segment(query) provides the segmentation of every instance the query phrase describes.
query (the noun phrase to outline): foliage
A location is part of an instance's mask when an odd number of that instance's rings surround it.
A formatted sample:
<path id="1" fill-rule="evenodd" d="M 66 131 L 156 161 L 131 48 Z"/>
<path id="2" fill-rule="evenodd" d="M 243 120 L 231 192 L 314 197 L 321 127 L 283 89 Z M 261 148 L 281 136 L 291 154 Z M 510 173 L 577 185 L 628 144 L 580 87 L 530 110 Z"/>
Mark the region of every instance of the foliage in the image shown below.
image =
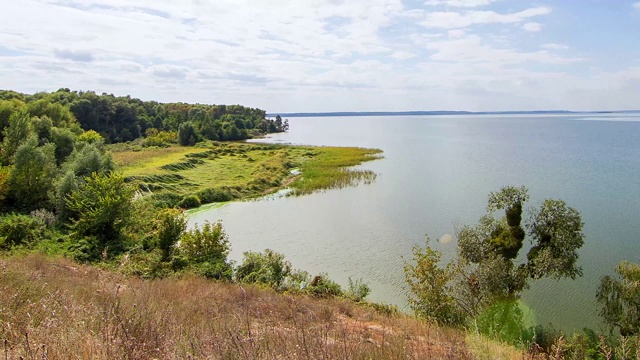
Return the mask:
<path id="1" fill-rule="evenodd" d="M 602 305 L 599 313 L 603 320 L 610 328 L 619 330 L 620 334 L 624 336 L 635 335 L 640 335 L 640 265 L 623 261 L 616 268 L 617 278 L 606 276 L 602 278 L 597 293 L 597 300 Z"/>
<path id="2" fill-rule="evenodd" d="M 169 260 L 177 243 L 180 239 L 187 227 L 187 221 L 182 212 L 176 209 L 165 209 L 158 212 L 157 217 L 157 230 L 158 246 L 162 252 L 162 260 L 165 261 Z"/>
<path id="3" fill-rule="evenodd" d="M 172 143 L 176 143 L 178 135 L 175 131 L 159 131 L 154 128 L 149 128 L 146 132 L 147 137 L 145 139 L 143 145 L 146 147 L 154 146 L 163 147 L 169 146 Z"/>
<path id="4" fill-rule="evenodd" d="M 21 112 L 16 112 L 11 115 L 8 120 L 8 126 L 4 128 L 2 132 L 4 137 L 0 155 L 0 159 L 5 166 L 13 163 L 13 157 L 20 145 L 28 139 L 33 132 L 33 127 L 31 124 L 29 114 L 25 111 L 19 111 Z"/>
<path id="5" fill-rule="evenodd" d="M 181 238 L 179 248 L 181 253 L 189 263 L 198 265 L 195 267 L 205 276 L 218 279 L 226 278 L 230 278 L 231 274 L 231 268 L 227 261 L 227 257 L 230 250 L 230 245 L 228 237 L 222 226 L 222 222 L 216 222 L 214 225 L 206 221 L 201 228 L 197 227 L 184 233 Z"/>
<path id="6" fill-rule="evenodd" d="M 9 193 L 10 188 L 9 185 L 9 181 L 11 173 L 11 169 L 10 167 L 6 167 L 0 166 L 0 210 L 2 205 L 7 197 Z"/>
<path id="7" fill-rule="evenodd" d="M 427 245 L 424 250 L 417 246 L 413 248 L 413 259 L 416 265 L 405 264 L 404 269 L 406 282 L 409 286 L 409 293 L 408 302 L 418 317 L 422 317 L 448 325 L 460 325 L 464 318 L 460 308 L 456 304 L 456 300 L 452 294 L 451 284 L 454 276 L 454 264 L 449 264 L 444 267 L 438 266 L 442 258 L 442 254 L 428 246 L 429 241 L 427 238 Z"/>
<path id="8" fill-rule="evenodd" d="M 197 195 L 203 204 L 211 203 L 216 202 L 225 202 L 233 200 L 233 195 L 227 190 L 220 188 L 207 188 L 198 192 Z"/>
<path id="9" fill-rule="evenodd" d="M 182 198 L 178 204 L 178 206 L 185 209 L 196 208 L 200 206 L 201 202 L 200 198 L 196 195 L 191 194 L 193 195 L 188 195 Z"/>
<path id="10" fill-rule="evenodd" d="M 106 152 L 106 153 L 95 143 L 87 143 L 79 149 L 74 151 L 69 157 L 63 167 L 68 170 L 71 170 L 77 176 L 81 178 L 90 176 L 93 173 L 106 173 L 111 171 L 115 168 L 110 153 Z"/>
<path id="11" fill-rule="evenodd" d="M 326 273 L 321 273 L 313 278 L 309 284 L 304 288 L 304 292 L 318 298 L 323 298 L 336 297 L 343 296 L 343 292 L 340 285 L 330 279 Z"/>
<path id="12" fill-rule="evenodd" d="M 358 279 L 354 280 L 350 277 L 348 279 L 348 289 L 346 293 L 346 297 L 356 302 L 361 302 L 370 294 L 371 290 L 368 284 L 364 283 L 362 279 Z"/>
<path id="13" fill-rule="evenodd" d="M 51 130 L 51 140 L 55 145 L 55 155 L 56 161 L 58 165 L 62 164 L 66 159 L 72 153 L 75 148 L 75 140 L 76 136 L 72 131 L 66 128 L 61 128 L 53 127 Z"/>
<path id="14" fill-rule="evenodd" d="M 85 181 L 82 179 L 77 178 L 72 170 L 69 170 L 59 177 L 55 185 L 55 208 L 57 212 L 58 219 L 63 223 L 67 222 L 72 215 L 72 213 L 69 209 L 67 203 L 67 196 L 73 191 L 77 190 L 79 186 L 80 180 Z"/>
<path id="15" fill-rule="evenodd" d="M 14 247 L 23 245 L 28 246 L 33 244 L 41 239 L 44 231 L 44 224 L 37 219 L 27 215 L 11 213 L 0 217 L 0 249 L 4 250 L 8 250 Z"/>
<path id="16" fill-rule="evenodd" d="M 51 207 L 51 199 L 53 195 L 53 186 L 55 177 L 57 173 L 54 151 L 54 146 L 51 144 L 39 147 L 36 137 L 31 137 L 18 148 L 15 154 L 14 161 L 14 165 L 9 177 L 10 195 L 14 202 L 20 209 L 31 210 L 39 208 L 47 208 Z"/>
<path id="17" fill-rule="evenodd" d="M 134 190 L 132 186 L 124 182 L 124 176 L 113 173 L 101 174 L 93 173 L 77 190 L 73 190 L 66 199 L 66 203 L 73 216 L 70 228 L 73 232 L 74 238 L 80 242 L 81 248 L 80 252 L 85 254 L 87 260 L 97 260 L 100 256 L 118 254 L 124 250 L 124 237 L 123 230 L 130 220 L 131 204 Z"/>
<path id="18" fill-rule="evenodd" d="M 243 263 L 237 267 L 235 271 L 235 276 L 238 281 L 246 283 L 262 284 L 267 285 L 275 289 L 281 289 L 284 284 L 286 279 L 292 274 L 293 269 L 289 262 L 284 260 L 284 255 L 268 249 L 261 253 L 257 252 L 243 252 Z"/>
<path id="19" fill-rule="evenodd" d="M 77 137 L 77 141 L 86 143 L 91 144 L 100 144 L 104 142 L 104 138 L 97 132 L 91 129 L 84 132 Z"/>
<path id="20" fill-rule="evenodd" d="M 497 304 L 515 304 L 520 293 L 527 288 L 529 279 L 575 277 L 581 275 L 581 270 L 577 265 L 577 251 L 583 244 L 582 222 L 579 212 L 569 207 L 561 200 L 545 200 L 538 211 L 534 209 L 525 226 L 526 234 L 521 223 L 523 203 L 529 198 L 525 187 L 504 187 L 498 192 L 489 193 L 488 212 L 475 226 L 466 225 L 457 231 L 458 243 L 457 258 L 443 267 L 438 264 L 443 254 L 431 248 L 427 241 L 426 249 L 414 248 L 414 264 L 405 264 L 405 277 L 411 291 L 410 304 L 417 314 L 446 324 L 469 324 L 469 321 L 488 311 Z M 525 262 L 518 262 L 518 254 L 528 233 L 534 245 L 529 251 Z M 496 220 L 491 213 L 503 209 L 506 217 Z M 512 319 L 518 319 L 515 312 Z M 501 307 L 500 312 L 508 307 Z M 515 311 L 517 307 L 510 306 Z"/>
<path id="21" fill-rule="evenodd" d="M 195 143 L 199 141 L 200 136 L 197 132 L 193 123 L 189 121 L 180 124 L 178 128 L 178 144 L 185 146 L 191 146 L 195 145 Z"/>

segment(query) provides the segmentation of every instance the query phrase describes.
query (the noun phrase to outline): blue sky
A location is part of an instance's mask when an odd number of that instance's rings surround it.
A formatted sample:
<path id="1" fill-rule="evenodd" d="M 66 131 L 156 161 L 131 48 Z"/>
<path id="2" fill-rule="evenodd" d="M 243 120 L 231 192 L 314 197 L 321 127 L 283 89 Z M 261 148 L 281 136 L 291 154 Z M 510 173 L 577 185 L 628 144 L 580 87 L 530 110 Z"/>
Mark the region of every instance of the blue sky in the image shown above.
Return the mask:
<path id="1" fill-rule="evenodd" d="M 640 109 L 640 2 L 616 0 L 565 0 L 561 1 L 493 0 L 162 0 L 20 0 L 3 4 L 0 14 L 0 88 L 25 92 L 52 91 L 62 87 L 134 96 L 146 100 L 239 104 L 262 108 L 270 112 L 318 111 L 485 110 L 531 110 L 554 109 L 587 110 Z"/>

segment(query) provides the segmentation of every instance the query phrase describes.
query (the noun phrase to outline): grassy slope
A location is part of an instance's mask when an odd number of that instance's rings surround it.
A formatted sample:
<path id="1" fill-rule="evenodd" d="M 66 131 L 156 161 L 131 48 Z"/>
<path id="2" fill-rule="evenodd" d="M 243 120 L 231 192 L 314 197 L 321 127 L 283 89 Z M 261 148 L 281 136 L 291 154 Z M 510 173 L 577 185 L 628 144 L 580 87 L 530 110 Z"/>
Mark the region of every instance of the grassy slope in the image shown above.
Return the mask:
<path id="1" fill-rule="evenodd" d="M 368 307 L 339 299 L 319 300 L 299 295 L 278 294 L 269 289 L 218 283 L 195 277 L 187 277 L 151 281 L 132 278 L 63 260 L 31 255 L 27 257 L 0 258 L 0 337 L 4 343 L 7 358 L 94 359 L 173 359 L 196 358 L 229 359 L 398 359 L 523 358 L 522 354 L 480 339 L 468 340 L 462 332 L 435 327 L 404 315 L 383 315 Z"/>
<path id="2" fill-rule="evenodd" d="M 289 184 L 296 192 L 301 194 L 334 187 L 340 187 L 364 181 L 371 181 L 376 177 L 372 171 L 348 169 L 365 161 L 377 159 L 380 151 L 373 149 L 326 147 L 292 146 L 238 143 L 218 143 L 206 148 L 180 147 L 177 146 L 163 149 L 144 149 L 137 151 L 114 151 L 114 159 L 125 176 L 135 178 L 157 190 L 162 189 L 185 195 L 212 187 L 233 188 L 237 193 L 237 197 L 245 197 L 258 196 L 276 189 L 284 184 Z M 294 177 L 291 173 L 292 168 L 298 168 L 302 171 L 303 177 Z"/>

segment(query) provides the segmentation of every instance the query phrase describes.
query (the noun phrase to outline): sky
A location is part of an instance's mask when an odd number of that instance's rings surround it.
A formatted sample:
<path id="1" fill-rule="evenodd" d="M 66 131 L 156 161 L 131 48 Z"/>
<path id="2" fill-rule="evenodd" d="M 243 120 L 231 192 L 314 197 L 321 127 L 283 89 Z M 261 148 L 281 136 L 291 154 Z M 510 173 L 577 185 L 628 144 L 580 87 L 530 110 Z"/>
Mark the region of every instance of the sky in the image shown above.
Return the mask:
<path id="1" fill-rule="evenodd" d="M 570 110 L 609 110 L 640 109 L 640 2 L 615 0 L 190 0 L 3 0 L 0 6 L 0 88 L 29 93 L 66 88 L 127 95 L 145 100 L 216 104 L 238 104 L 278 112 L 454 110 L 480 111 L 565 109 Z"/>

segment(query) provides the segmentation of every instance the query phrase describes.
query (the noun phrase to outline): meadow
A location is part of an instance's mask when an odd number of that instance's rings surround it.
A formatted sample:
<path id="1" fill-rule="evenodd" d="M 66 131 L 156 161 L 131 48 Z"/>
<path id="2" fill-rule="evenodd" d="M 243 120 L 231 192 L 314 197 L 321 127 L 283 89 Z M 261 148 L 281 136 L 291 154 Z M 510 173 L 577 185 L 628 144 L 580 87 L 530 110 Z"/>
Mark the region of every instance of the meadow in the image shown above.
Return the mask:
<path id="1" fill-rule="evenodd" d="M 158 193 L 178 201 L 188 197 L 195 201 L 187 203 L 185 207 L 195 207 L 201 204 L 262 196 L 276 191 L 285 186 L 291 187 L 293 195 L 307 194 L 315 191 L 346 186 L 374 181 L 376 175 L 373 171 L 351 168 L 364 162 L 380 158 L 381 150 L 359 148 L 333 147 L 292 146 L 264 144 L 207 142 L 196 147 L 173 146 L 164 148 L 134 148 L 120 147 L 112 149 L 113 157 L 120 171 L 127 177 L 128 181 L 137 181 L 143 191 Z"/>

